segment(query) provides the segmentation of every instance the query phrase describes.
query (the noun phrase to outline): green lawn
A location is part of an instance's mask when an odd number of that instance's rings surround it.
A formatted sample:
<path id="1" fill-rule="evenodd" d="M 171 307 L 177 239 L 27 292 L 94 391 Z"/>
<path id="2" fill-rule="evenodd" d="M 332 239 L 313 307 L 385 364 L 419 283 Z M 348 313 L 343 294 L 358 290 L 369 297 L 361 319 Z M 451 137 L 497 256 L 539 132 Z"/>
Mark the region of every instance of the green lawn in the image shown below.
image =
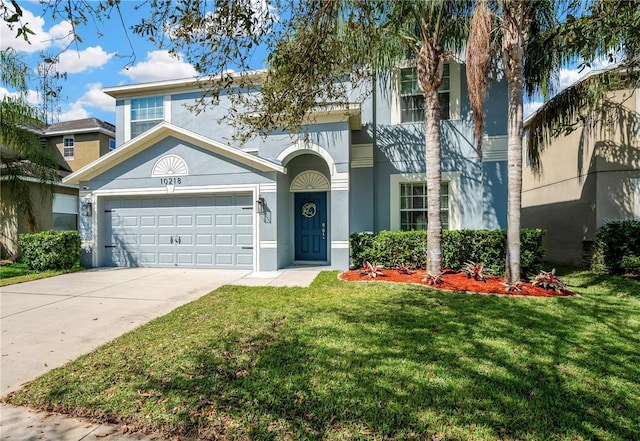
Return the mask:
<path id="1" fill-rule="evenodd" d="M 82 268 L 77 268 L 69 270 L 54 270 L 42 271 L 30 270 L 26 264 L 18 262 L 15 262 L 9 265 L 0 266 L 0 286 L 5 286 L 17 283 L 19 283 L 50 277 L 71 272 L 80 270 Z"/>
<path id="2" fill-rule="evenodd" d="M 322 273 L 310 288 L 224 287 L 37 379 L 10 399 L 14 402 L 179 435 L 210 439 L 305 440 L 309 439 L 496 440 L 640 440 L 640 282 L 582 272 L 568 273 L 563 280 L 581 296 L 573 298 L 520 298 L 446 293 L 409 285 L 338 282 L 335 272 Z"/>

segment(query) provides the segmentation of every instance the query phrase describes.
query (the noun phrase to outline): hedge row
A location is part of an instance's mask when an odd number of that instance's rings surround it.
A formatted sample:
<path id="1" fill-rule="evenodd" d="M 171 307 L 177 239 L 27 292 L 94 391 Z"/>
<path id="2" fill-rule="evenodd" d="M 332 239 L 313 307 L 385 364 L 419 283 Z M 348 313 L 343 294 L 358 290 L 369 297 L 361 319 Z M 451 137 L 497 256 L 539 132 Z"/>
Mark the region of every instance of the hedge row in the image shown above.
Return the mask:
<path id="1" fill-rule="evenodd" d="M 382 231 L 378 233 L 353 233 L 350 238 L 352 268 L 359 268 L 367 261 L 390 269 L 401 264 L 410 265 L 414 268 L 426 268 L 426 231 Z M 506 254 L 506 230 L 444 230 L 442 237 L 443 268 L 460 269 L 468 261 L 480 263 L 492 274 L 503 274 L 505 270 Z M 539 229 L 521 229 L 521 268 L 523 276 L 539 273 L 542 261 L 546 251 L 542 245 L 543 231 Z"/>
<path id="2" fill-rule="evenodd" d="M 640 275 L 640 221 L 617 221 L 606 224 L 600 228 L 596 234 L 594 245 L 594 253 L 592 261 L 592 269 L 601 272 L 607 272 L 613 274 L 633 274 Z"/>
<path id="3" fill-rule="evenodd" d="M 39 233 L 25 234 L 20 235 L 18 244 L 22 253 L 22 261 L 27 264 L 30 269 L 40 271 L 49 270 L 70 269 L 79 265 L 81 243 L 80 234 L 76 231 L 44 231 Z"/>

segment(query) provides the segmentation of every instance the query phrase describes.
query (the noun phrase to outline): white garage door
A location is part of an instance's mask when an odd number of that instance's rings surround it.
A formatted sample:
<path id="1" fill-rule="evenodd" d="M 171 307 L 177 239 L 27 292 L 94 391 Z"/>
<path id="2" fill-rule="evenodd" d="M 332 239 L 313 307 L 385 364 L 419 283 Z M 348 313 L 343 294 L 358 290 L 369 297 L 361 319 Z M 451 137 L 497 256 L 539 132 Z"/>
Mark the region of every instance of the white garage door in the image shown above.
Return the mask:
<path id="1" fill-rule="evenodd" d="M 166 267 L 170 266 L 251 269 L 253 265 L 253 206 L 251 194 L 226 194 L 221 195 L 182 197 L 154 197 L 110 199 L 106 201 L 105 216 L 106 233 L 105 248 L 105 263 L 109 266 L 123 266 Z"/>

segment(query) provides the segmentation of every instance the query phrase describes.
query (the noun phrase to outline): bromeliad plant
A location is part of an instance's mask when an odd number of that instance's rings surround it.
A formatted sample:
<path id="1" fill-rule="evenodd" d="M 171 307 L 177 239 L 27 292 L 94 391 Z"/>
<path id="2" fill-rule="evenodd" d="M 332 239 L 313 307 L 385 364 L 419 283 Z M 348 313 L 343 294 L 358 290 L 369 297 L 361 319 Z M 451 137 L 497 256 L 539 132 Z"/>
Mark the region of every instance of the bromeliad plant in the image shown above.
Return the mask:
<path id="1" fill-rule="evenodd" d="M 518 281 L 514 283 L 509 284 L 511 283 L 504 282 L 501 284 L 505 286 L 505 291 L 508 292 L 521 292 L 524 287 L 524 286 L 523 282 Z"/>
<path id="2" fill-rule="evenodd" d="M 484 268 L 483 264 L 471 261 L 467 261 L 461 271 L 461 272 L 467 275 L 467 278 L 472 278 L 478 281 L 486 281 L 486 277 L 490 275 Z"/>
<path id="3" fill-rule="evenodd" d="M 410 264 L 398 264 L 395 269 L 400 274 L 406 274 L 408 275 L 413 274 L 414 271 L 412 271 L 411 266 Z"/>
<path id="4" fill-rule="evenodd" d="M 435 275 L 428 273 L 425 276 L 422 281 L 427 283 L 428 285 L 435 286 L 443 283 L 442 275 L 443 277 L 444 273 L 442 272 L 436 275 Z"/>
<path id="5" fill-rule="evenodd" d="M 373 264 L 367 261 L 364 266 L 360 271 L 361 276 L 362 275 L 366 275 L 372 278 L 376 278 L 378 276 L 383 276 L 384 274 L 382 270 L 384 266 Z"/>
<path id="6" fill-rule="evenodd" d="M 532 285 L 538 287 L 545 289 L 552 290 L 559 292 L 566 291 L 566 287 L 555 274 L 555 268 L 550 272 L 542 271 L 538 274 L 534 276 L 531 280 Z"/>

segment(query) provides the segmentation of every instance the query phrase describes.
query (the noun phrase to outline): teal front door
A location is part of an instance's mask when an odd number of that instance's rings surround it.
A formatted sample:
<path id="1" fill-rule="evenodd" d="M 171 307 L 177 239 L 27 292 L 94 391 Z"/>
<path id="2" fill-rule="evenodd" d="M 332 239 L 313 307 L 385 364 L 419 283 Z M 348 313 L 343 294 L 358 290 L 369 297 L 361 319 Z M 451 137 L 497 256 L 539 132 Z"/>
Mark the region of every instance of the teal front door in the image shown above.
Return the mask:
<path id="1" fill-rule="evenodd" d="M 309 193 L 295 193 L 294 202 L 295 234 L 295 260 L 302 261 L 327 261 L 327 192 L 311 192 Z"/>

